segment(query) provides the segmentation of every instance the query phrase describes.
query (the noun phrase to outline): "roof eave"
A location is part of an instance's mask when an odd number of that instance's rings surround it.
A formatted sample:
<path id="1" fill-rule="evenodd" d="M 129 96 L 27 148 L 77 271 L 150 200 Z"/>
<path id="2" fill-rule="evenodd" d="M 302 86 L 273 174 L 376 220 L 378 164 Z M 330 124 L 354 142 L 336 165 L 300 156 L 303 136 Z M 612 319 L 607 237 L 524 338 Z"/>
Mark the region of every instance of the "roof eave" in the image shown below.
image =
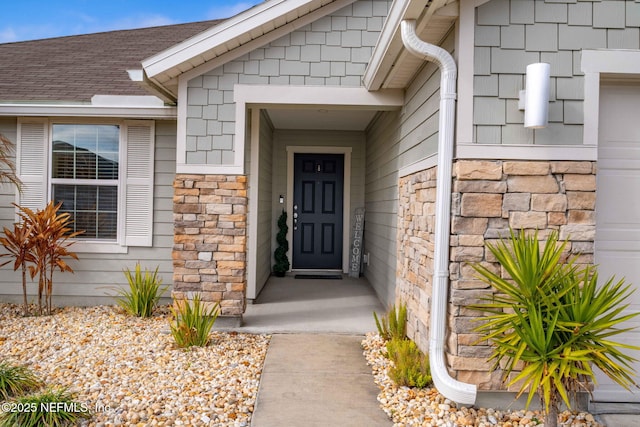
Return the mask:
<path id="1" fill-rule="evenodd" d="M 446 6 L 455 6 L 456 1 L 448 0 L 395 0 L 391 6 L 388 17 L 385 21 L 381 34 L 372 54 L 372 58 L 364 72 L 363 83 L 368 90 L 377 90 L 387 87 L 390 75 L 395 68 L 402 67 L 404 61 L 408 56 L 403 45 L 400 32 L 400 23 L 404 20 L 410 19 L 419 21 L 419 28 L 426 28 L 434 14 Z"/>

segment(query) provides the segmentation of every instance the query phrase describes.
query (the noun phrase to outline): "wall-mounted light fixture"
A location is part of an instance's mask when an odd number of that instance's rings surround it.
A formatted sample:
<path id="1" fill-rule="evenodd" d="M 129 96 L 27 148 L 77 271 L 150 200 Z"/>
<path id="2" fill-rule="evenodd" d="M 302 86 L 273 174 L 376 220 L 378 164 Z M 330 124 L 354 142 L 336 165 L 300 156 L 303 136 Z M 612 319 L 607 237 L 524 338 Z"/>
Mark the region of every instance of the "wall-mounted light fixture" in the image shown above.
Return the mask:
<path id="1" fill-rule="evenodd" d="M 279 197 L 279 203 L 282 204 L 284 203 L 284 197 L 285 196 L 281 195 Z"/>
<path id="2" fill-rule="evenodd" d="M 520 110 L 524 110 L 524 127 L 533 129 L 546 127 L 548 120 L 549 94 L 550 82 L 550 64 L 546 63 L 535 63 L 527 66 L 526 71 L 526 89 L 519 92 L 520 97 L 518 106 Z"/>

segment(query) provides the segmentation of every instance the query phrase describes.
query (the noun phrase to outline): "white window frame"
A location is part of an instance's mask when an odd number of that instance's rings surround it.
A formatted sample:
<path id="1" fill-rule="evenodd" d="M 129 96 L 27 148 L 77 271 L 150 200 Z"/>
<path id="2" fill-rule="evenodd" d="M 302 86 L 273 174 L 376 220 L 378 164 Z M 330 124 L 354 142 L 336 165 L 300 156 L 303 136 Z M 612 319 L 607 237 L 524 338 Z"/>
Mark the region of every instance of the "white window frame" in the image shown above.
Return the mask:
<path id="1" fill-rule="evenodd" d="M 73 244 L 72 249 L 74 252 L 97 253 L 128 253 L 128 248 L 124 242 L 124 220 L 126 213 L 125 200 L 126 202 L 125 179 L 127 144 L 127 138 L 124 137 L 124 122 L 121 120 L 93 120 L 71 119 L 51 119 L 48 125 L 48 153 L 49 159 L 47 171 L 47 201 L 53 200 L 53 184 L 57 183 L 58 179 L 52 177 L 53 169 L 53 125 L 116 125 L 119 129 L 118 164 L 118 176 L 117 183 L 118 191 L 116 239 L 91 239 L 81 238 L 73 239 Z M 104 185 L 104 181 L 100 180 L 73 180 L 77 184 Z M 105 185 L 111 185 L 111 179 Z"/>
<path id="2" fill-rule="evenodd" d="M 152 247 L 153 242 L 155 148 L 155 121 L 147 119 L 134 120 L 125 118 L 33 117 L 18 117 L 16 163 L 18 176 L 23 181 L 22 192 L 16 192 L 16 204 L 33 210 L 42 209 L 51 199 L 51 174 L 52 128 L 53 124 L 111 124 L 120 126 L 120 146 L 119 154 L 117 239 L 108 241 L 75 239 L 72 250 L 79 253 L 127 253 L 129 247 Z"/>

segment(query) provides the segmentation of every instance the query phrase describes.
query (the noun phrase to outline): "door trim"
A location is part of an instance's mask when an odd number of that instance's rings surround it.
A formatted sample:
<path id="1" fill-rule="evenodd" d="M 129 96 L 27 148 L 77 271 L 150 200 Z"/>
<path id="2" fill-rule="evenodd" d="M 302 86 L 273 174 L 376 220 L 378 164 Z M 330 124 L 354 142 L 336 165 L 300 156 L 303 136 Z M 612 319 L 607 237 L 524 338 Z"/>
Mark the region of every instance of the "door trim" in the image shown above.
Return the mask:
<path id="1" fill-rule="evenodd" d="M 350 204 L 351 176 L 351 159 L 352 147 L 320 146 L 287 146 L 287 189 L 286 206 L 287 212 L 293 212 L 294 176 L 294 155 L 300 153 L 339 154 L 344 154 L 344 160 L 343 222 L 343 246 L 342 269 L 343 273 L 348 273 L 349 249 L 349 233 L 351 229 L 350 216 L 351 208 Z M 289 242 L 292 242 L 292 232 L 293 228 L 291 223 L 292 219 L 291 215 L 288 216 L 289 227 L 287 238 Z M 292 246 L 291 244 L 287 255 L 291 260 L 292 252 Z"/>

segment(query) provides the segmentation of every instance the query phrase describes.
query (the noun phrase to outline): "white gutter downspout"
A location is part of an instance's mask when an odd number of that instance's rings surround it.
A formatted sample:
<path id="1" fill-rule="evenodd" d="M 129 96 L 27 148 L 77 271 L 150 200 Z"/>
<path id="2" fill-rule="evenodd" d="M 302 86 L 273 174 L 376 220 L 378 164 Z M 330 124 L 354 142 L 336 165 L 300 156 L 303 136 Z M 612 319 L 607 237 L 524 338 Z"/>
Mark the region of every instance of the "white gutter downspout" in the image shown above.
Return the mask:
<path id="1" fill-rule="evenodd" d="M 444 359 L 445 325 L 447 318 L 447 306 L 450 224 L 451 186 L 454 138 L 456 88 L 457 71 L 454 59 L 446 50 L 420 40 L 416 33 L 416 20 L 402 20 L 401 25 L 401 34 L 404 45 L 409 52 L 416 56 L 437 64 L 441 72 L 439 131 L 436 195 L 434 267 L 431 310 L 429 355 L 432 377 L 435 386 L 442 395 L 455 402 L 466 405 L 474 405 L 476 398 L 476 386 L 458 381 L 449 375 Z"/>

